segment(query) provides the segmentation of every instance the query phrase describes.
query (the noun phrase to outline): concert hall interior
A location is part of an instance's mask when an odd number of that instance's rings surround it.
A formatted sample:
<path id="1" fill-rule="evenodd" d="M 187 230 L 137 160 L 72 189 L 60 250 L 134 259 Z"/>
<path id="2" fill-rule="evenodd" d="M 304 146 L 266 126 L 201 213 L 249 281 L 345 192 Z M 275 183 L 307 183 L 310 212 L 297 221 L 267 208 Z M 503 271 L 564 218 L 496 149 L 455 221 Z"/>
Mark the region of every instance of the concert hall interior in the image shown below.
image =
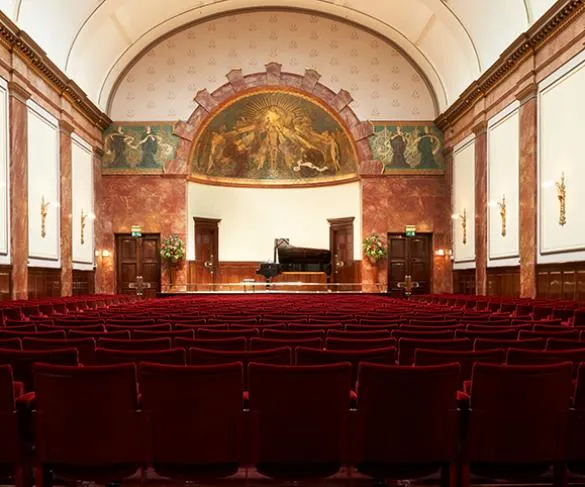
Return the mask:
<path id="1" fill-rule="evenodd" d="M 585 162 L 579 144 L 585 111 L 585 0 L 0 0 L 0 440 L 0 483 L 20 487 L 73 481 L 145 483 L 159 481 L 299 482 L 364 483 L 413 480 L 432 483 L 543 482 L 566 485 L 585 471 L 585 368 L 585 232 Z M 501 406 L 503 417 L 489 415 Z"/>

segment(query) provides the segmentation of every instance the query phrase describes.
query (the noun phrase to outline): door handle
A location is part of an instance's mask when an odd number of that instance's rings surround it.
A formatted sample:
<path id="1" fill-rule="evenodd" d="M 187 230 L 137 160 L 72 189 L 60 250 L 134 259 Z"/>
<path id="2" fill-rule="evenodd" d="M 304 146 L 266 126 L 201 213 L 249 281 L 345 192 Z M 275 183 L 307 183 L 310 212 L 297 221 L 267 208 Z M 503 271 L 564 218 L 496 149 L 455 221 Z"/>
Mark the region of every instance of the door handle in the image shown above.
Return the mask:
<path id="1" fill-rule="evenodd" d="M 210 259 L 204 262 L 203 264 L 206 269 L 211 273 L 213 273 L 215 268 L 214 261 L 214 257 L 212 253 L 210 256 Z"/>

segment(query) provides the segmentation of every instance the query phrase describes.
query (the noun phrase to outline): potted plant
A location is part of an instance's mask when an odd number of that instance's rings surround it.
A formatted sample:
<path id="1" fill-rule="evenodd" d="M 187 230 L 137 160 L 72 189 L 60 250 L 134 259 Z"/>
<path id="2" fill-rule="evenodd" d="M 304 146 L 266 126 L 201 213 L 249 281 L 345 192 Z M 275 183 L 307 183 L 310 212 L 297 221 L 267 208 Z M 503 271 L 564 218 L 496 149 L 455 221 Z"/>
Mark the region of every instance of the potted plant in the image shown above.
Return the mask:
<path id="1" fill-rule="evenodd" d="M 368 258 L 372 264 L 376 264 L 385 257 L 387 252 L 384 243 L 378 234 L 374 232 L 369 234 L 363 241 L 363 249 L 364 253 Z"/>
<path id="2" fill-rule="evenodd" d="M 169 282 L 172 287 L 173 281 L 173 270 L 185 256 L 185 247 L 184 243 L 178 234 L 171 234 L 161 242 L 160 253 L 163 260 L 169 267 Z"/>

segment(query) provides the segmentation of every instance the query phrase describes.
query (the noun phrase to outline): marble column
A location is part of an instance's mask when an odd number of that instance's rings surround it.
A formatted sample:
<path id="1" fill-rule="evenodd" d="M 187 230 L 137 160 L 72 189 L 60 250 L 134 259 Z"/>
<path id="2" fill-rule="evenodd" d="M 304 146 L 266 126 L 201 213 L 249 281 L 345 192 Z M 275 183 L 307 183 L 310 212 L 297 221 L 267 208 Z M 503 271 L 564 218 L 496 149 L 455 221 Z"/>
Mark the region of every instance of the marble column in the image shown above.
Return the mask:
<path id="1" fill-rule="evenodd" d="M 519 241 L 520 263 L 520 297 L 536 298 L 537 290 L 536 265 L 537 249 L 537 194 L 538 190 L 537 171 L 537 92 L 538 88 L 536 84 L 532 83 L 517 93 L 516 98 L 520 101 L 519 118 L 519 206 Z"/>
<path id="2" fill-rule="evenodd" d="M 12 299 L 26 299 L 28 295 L 28 175 L 28 116 L 26 102 L 30 98 L 30 94 L 26 88 L 15 82 L 8 82 L 9 98 L 10 163 L 10 232 L 12 271 Z"/>
<path id="3" fill-rule="evenodd" d="M 487 123 L 483 121 L 476 124 L 473 128 L 476 137 L 475 144 L 475 233 L 476 279 L 476 295 L 487 295 Z"/>
<path id="4" fill-rule="evenodd" d="M 72 296 L 72 283 L 73 279 L 72 270 L 72 144 L 71 137 L 74 127 L 68 122 L 64 120 L 59 120 L 60 138 L 60 238 L 61 260 L 61 296 Z"/>
<path id="5" fill-rule="evenodd" d="M 435 266 L 444 270 L 440 274 L 445 276 L 441 283 L 436 283 L 432 292 L 440 292 L 453 293 L 453 267 L 452 260 L 453 238 L 453 226 L 451 218 L 452 209 L 453 181 L 453 147 L 448 147 L 443 150 L 443 157 L 445 168 L 445 181 L 447 190 L 447 194 L 446 198 L 448 211 L 445 216 L 446 222 L 445 227 L 446 231 L 442 237 L 442 241 L 435 241 L 435 248 L 441 248 L 446 251 L 446 255 L 442 256 L 435 256 Z"/>
<path id="6" fill-rule="evenodd" d="M 111 208 L 108 208 L 104 199 L 103 180 L 101 171 L 102 165 L 103 150 L 99 147 L 95 147 L 93 160 L 94 164 L 94 212 L 96 216 L 94 223 L 94 235 L 96 252 L 95 263 L 95 293 L 112 294 L 115 289 L 114 280 L 114 237 L 113 233 Z"/>

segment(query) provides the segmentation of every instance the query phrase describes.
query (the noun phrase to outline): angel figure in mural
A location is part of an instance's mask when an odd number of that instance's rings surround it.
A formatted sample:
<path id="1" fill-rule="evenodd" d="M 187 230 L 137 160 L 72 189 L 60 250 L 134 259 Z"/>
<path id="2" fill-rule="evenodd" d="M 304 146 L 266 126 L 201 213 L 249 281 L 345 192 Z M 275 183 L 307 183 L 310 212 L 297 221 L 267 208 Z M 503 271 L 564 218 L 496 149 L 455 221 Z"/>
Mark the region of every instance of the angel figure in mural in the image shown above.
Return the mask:
<path id="1" fill-rule="evenodd" d="M 109 156 L 113 154 L 112 161 L 109 167 L 123 167 L 127 165 L 127 150 L 133 148 L 132 141 L 134 140 L 133 137 L 126 134 L 122 126 L 118 126 L 116 131 L 109 134 L 105 139 L 104 144 L 106 149 L 105 153 Z"/>
<path id="2" fill-rule="evenodd" d="M 156 155 L 159 147 L 159 144 L 162 140 L 161 136 L 153 134 L 151 126 L 146 126 L 146 134 L 137 144 L 133 146 L 135 149 L 142 148 L 142 155 L 140 165 L 141 167 L 152 168 L 157 167 Z"/>
<path id="3" fill-rule="evenodd" d="M 420 154 L 420 163 L 417 168 L 436 168 L 438 167 L 435 156 L 441 145 L 439 138 L 435 135 L 431 133 L 429 126 L 425 126 L 424 129 L 421 129 L 419 134 L 417 147 Z"/>
<path id="4" fill-rule="evenodd" d="M 392 151 L 391 168 L 409 168 L 406 162 L 405 153 L 407 143 L 403 134 L 400 126 L 396 126 L 396 134 L 391 138 L 390 143 Z"/>

